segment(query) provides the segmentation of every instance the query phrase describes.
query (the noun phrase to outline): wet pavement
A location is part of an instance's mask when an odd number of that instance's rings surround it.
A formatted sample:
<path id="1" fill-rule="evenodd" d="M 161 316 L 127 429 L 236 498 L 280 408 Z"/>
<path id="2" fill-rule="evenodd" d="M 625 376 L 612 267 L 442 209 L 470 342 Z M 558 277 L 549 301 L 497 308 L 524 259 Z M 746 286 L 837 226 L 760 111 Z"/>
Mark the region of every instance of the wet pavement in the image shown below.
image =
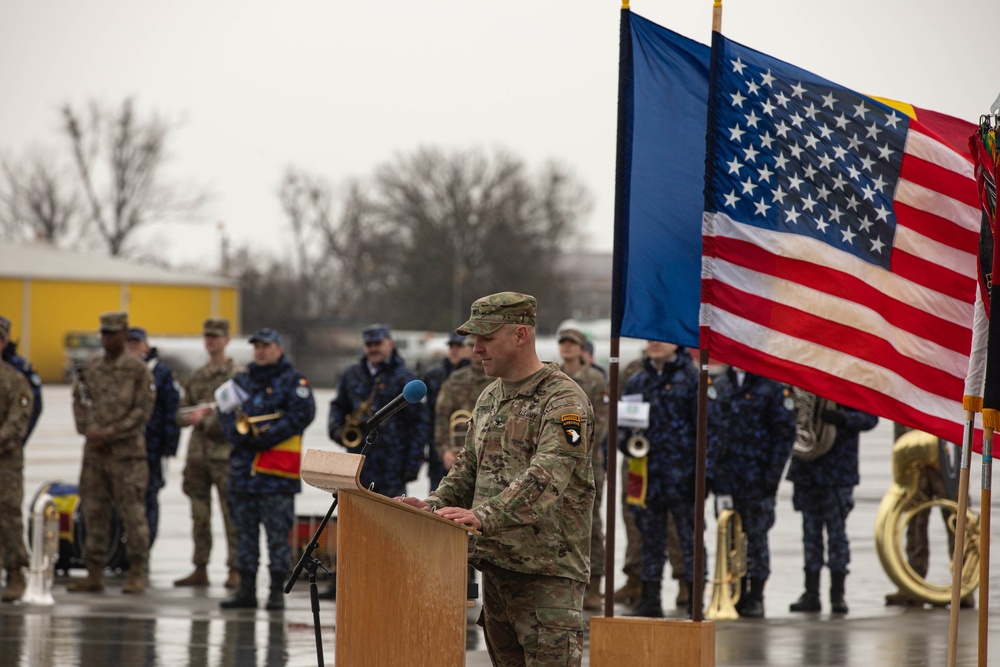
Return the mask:
<path id="1" fill-rule="evenodd" d="M 216 545 L 209 568 L 211 586 L 204 589 L 173 588 L 172 581 L 191 572 L 190 508 L 179 487 L 185 441 L 178 459 L 170 461 L 167 486 L 161 493 L 160 534 L 151 554 L 149 591 L 140 596 L 121 595 L 122 576 L 109 576 L 105 594 L 67 594 L 65 576 L 56 577 L 53 606 L 0 604 L 0 664 L 14 666 L 126 665 L 156 666 L 305 666 L 318 664 L 312 612 L 305 575 L 287 598 L 284 613 L 259 610 L 222 611 L 217 603 L 229 593 L 222 586 L 226 573 L 221 521 L 216 511 Z M 801 518 L 791 509 L 791 485 L 784 481 L 779 491 L 777 523 L 771 533 L 773 575 L 765 593 L 766 619 L 717 622 L 716 629 L 716 665 L 725 666 L 778 666 L 945 665 L 950 614 L 945 609 L 884 607 L 884 595 L 894 588 L 878 562 L 872 534 L 878 505 L 890 482 L 891 423 L 882 422 L 876 430 L 862 436 L 862 482 L 856 491 L 856 506 L 848 522 L 852 551 L 851 573 L 847 581 L 848 616 L 834 617 L 828 611 L 826 571 L 822 583 L 824 611 L 818 614 L 791 614 L 787 606 L 802 592 Z M 73 429 L 68 386 L 45 387 L 45 411 L 26 453 L 26 506 L 39 488 L 52 481 L 77 483 L 83 440 Z M 977 611 L 962 610 L 957 665 L 976 665 Z M 334 665 L 336 635 L 334 601 L 321 601 L 320 616 L 325 664 Z M 330 391 L 317 390 L 318 418 L 306 433 L 305 448 L 331 448 L 324 429 Z M 330 504 L 330 495 L 307 486 L 296 502 L 296 514 L 323 517 Z M 938 581 L 948 580 L 943 534 L 932 521 L 932 572 Z M 467 666 L 490 665 L 478 626 L 468 623 Z M 706 511 L 706 561 L 714 569 L 715 527 L 710 510 Z M 990 657 L 1000 662 L 1000 619 L 993 613 L 990 625 Z M 971 497 L 978 510 L 979 459 L 973 458 Z M 669 579 L 664 586 L 664 607 L 671 615 L 676 587 Z M 410 494 L 421 495 L 427 490 L 426 476 L 410 485 Z M 621 563 L 624 541 L 619 520 L 617 563 Z M 990 609 L 1000 609 L 1000 595 L 991 591 Z M 262 573 L 258 586 L 261 597 L 267 584 Z M 470 622 L 478 616 L 478 606 L 468 612 Z M 83 570 L 73 569 L 68 577 L 82 577 Z"/>

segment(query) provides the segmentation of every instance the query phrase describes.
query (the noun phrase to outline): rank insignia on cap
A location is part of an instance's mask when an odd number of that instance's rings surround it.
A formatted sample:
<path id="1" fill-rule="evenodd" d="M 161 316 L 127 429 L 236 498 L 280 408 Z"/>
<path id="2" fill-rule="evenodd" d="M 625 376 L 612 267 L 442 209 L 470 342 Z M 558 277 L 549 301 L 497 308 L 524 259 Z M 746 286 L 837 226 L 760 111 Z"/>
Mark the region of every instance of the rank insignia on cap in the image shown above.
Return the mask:
<path id="1" fill-rule="evenodd" d="M 566 414 L 561 417 L 561 421 L 568 444 L 574 445 L 580 444 L 582 439 L 580 434 L 581 420 L 581 416 L 577 414 Z"/>
<path id="2" fill-rule="evenodd" d="M 20 403 L 21 407 L 26 407 L 29 403 L 29 399 L 27 395 L 21 395 L 20 399 Z"/>

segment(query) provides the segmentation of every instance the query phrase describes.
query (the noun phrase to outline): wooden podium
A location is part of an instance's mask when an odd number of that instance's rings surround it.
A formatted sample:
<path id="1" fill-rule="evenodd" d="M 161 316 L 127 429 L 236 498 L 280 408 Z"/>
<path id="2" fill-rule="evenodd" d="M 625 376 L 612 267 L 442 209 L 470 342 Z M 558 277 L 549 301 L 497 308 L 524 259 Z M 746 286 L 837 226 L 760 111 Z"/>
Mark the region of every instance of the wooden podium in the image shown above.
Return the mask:
<path id="1" fill-rule="evenodd" d="M 302 461 L 301 478 L 310 485 L 338 495 L 335 665 L 399 665 L 435 667 L 465 664 L 468 535 L 471 529 L 361 488 L 358 477 L 365 458 L 361 455 L 308 449 Z"/>

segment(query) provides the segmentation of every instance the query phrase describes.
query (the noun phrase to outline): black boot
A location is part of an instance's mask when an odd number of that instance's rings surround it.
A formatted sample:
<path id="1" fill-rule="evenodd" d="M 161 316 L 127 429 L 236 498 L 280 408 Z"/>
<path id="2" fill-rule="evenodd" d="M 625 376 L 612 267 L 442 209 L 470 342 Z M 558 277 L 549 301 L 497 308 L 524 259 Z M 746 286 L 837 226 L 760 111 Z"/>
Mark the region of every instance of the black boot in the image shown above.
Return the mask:
<path id="1" fill-rule="evenodd" d="M 642 581 L 642 597 L 637 607 L 625 615 L 632 617 L 641 617 L 660 618 L 664 617 L 661 602 L 661 581 Z"/>
<path id="2" fill-rule="evenodd" d="M 819 595 L 819 587 L 820 571 L 805 571 L 805 591 L 798 600 L 790 605 L 789 610 L 793 612 L 817 612 L 821 611 L 821 605 Z"/>
<path id="3" fill-rule="evenodd" d="M 336 571 L 330 574 L 330 581 L 326 588 L 318 592 L 319 599 L 330 600 L 336 600 Z"/>
<path id="4" fill-rule="evenodd" d="M 740 580 L 741 583 L 740 596 L 735 605 L 736 612 L 742 615 L 742 610 L 750 593 L 750 581 L 748 576 L 743 576 Z"/>
<path id="5" fill-rule="evenodd" d="M 831 612 L 837 614 L 847 614 L 849 610 L 844 597 L 845 593 L 845 584 L 846 572 L 831 572 L 831 585 L 830 592 Z"/>
<path id="6" fill-rule="evenodd" d="M 231 597 L 227 598 L 220 602 L 220 607 L 226 609 L 253 608 L 257 608 L 256 587 L 256 572 L 244 571 L 240 570 L 240 584 L 236 591 Z"/>
<path id="7" fill-rule="evenodd" d="M 266 610 L 282 610 L 285 608 L 284 595 L 284 584 L 286 576 L 284 572 L 274 571 L 270 571 L 270 586 L 268 598 L 265 606 Z"/>
<path id="8" fill-rule="evenodd" d="M 764 618 L 763 591 L 766 580 L 762 579 L 755 579 L 750 582 L 749 590 L 746 599 L 741 608 L 738 608 L 738 612 L 741 617 L 750 618 Z M 741 596 L 741 603 L 743 601 Z"/>

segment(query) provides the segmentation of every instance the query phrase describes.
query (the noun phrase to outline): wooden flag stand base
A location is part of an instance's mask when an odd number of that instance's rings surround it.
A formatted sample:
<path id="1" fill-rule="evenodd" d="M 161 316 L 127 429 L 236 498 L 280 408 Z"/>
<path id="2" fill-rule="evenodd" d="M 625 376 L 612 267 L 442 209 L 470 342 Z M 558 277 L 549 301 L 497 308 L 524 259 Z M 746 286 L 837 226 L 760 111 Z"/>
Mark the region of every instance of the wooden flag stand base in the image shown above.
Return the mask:
<path id="1" fill-rule="evenodd" d="M 713 621 L 700 621 L 665 619 L 608 617 L 595 616 L 590 619 L 590 666 L 595 667 L 619 667 L 623 665 L 655 665 L 665 667 L 715 667 L 715 625 Z"/>

